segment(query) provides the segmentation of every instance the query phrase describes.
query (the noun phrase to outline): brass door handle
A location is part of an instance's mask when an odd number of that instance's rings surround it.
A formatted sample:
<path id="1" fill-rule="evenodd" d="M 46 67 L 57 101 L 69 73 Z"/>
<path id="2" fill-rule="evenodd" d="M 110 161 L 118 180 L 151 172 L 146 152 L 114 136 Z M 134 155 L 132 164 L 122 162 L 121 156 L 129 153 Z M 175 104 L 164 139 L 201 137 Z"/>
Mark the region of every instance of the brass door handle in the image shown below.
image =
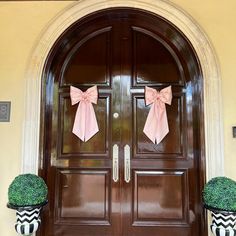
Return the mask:
<path id="1" fill-rule="evenodd" d="M 113 180 L 114 182 L 118 182 L 119 178 L 119 148 L 117 144 L 113 145 Z"/>
<path id="2" fill-rule="evenodd" d="M 126 183 L 129 183 L 130 181 L 131 176 L 130 173 L 130 147 L 129 145 L 125 145 L 124 150 L 124 179 Z"/>

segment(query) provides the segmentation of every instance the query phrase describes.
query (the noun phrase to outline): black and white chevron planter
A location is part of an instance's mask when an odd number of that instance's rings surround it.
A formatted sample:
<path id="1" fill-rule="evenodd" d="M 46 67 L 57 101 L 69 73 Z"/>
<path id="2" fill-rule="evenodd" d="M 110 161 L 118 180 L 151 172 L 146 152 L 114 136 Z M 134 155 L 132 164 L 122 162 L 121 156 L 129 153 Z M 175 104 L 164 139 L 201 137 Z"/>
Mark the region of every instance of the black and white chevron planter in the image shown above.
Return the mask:
<path id="1" fill-rule="evenodd" d="M 47 205 L 47 201 L 39 205 L 29 206 L 22 206 L 20 207 L 9 204 L 7 204 L 8 207 L 16 210 L 16 218 L 15 229 L 18 234 L 25 235 L 30 235 L 35 232 L 36 232 L 39 227 L 41 223 L 40 215 L 42 208 L 46 203 Z"/>
<path id="2" fill-rule="evenodd" d="M 17 220 L 16 218 L 15 228 L 16 232 L 22 235 L 29 235 L 37 231 L 38 228 L 41 222 L 40 216 L 41 208 L 40 206 L 39 208 L 35 208 L 30 210 L 24 210 L 18 211 L 17 209 L 16 216 Z"/>
<path id="3" fill-rule="evenodd" d="M 225 213 L 215 212 L 212 211 L 212 220 L 211 229 L 212 233 L 216 236 L 236 236 L 236 229 L 234 229 L 236 222 L 236 216 L 235 214 L 231 214 L 224 212 Z"/>

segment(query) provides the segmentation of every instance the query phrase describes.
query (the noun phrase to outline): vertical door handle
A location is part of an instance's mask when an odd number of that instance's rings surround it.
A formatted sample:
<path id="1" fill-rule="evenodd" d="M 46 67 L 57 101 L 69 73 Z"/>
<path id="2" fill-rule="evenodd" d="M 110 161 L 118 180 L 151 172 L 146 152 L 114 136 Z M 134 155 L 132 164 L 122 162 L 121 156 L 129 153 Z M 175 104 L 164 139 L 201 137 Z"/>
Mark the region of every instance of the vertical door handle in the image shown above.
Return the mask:
<path id="1" fill-rule="evenodd" d="M 125 145 L 124 150 L 124 178 L 125 182 L 129 183 L 130 181 L 130 147 L 129 145 Z"/>
<path id="2" fill-rule="evenodd" d="M 119 154 L 119 148 L 117 144 L 116 144 L 114 145 L 113 146 L 113 180 L 114 182 L 118 182 L 119 178 L 119 156 L 118 158 Z"/>

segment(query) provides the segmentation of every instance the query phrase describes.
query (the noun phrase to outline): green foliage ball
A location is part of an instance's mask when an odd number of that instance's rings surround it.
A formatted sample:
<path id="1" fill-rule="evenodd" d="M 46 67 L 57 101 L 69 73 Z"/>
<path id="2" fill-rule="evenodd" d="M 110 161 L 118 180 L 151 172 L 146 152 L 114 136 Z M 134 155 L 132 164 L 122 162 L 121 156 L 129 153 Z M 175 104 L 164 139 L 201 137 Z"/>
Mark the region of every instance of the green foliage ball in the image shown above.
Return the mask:
<path id="1" fill-rule="evenodd" d="M 236 210 L 236 182 L 233 180 L 229 178 L 225 177 L 215 177 L 210 180 L 205 186 L 203 192 L 203 201 L 206 206 L 218 209 L 220 210 L 231 211 L 235 212 Z"/>
<path id="2" fill-rule="evenodd" d="M 8 199 L 10 204 L 17 206 L 27 206 L 40 204 L 46 201 L 47 197 L 48 190 L 46 185 L 43 179 L 40 177 L 36 175 L 32 174 L 23 174 L 18 176 L 17 176 L 10 185 L 8 189 Z"/>

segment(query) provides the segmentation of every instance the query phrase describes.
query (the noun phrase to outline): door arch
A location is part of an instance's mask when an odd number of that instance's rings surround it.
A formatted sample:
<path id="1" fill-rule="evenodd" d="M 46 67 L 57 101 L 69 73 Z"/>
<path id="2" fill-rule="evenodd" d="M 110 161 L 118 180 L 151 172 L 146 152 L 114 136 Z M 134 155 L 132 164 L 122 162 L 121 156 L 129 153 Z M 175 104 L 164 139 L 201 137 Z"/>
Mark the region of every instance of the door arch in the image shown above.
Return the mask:
<path id="1" fill-rule="evenodd" d="M 207 168 L 207 178 L 209 178 L 224 173 L 223 142 L 223 137 L 221 111 L 221 90 L 219 66 L 216 58 L 214 50 L 205 34 L 193 19 L 188 14 L 178 7 L 173 4 L 160 0 L 154 1 L 145 1 L 135 0 L 125 1 L 121 0 L 117 1 L 109 0 L 104 3 L 96 1 L 88 0 L 73 4 L 63 11 L 61 15 L 57 16 L 45 30 L 39 40 L 35 45 L 26 73 L 26 103 L 23 136 L 22 155 L 22 172 L 30 172 L 37 173 L 40 168 L 42 162 L 38 154 L 39 139 L 41 80 L 44 65 L 49 52 L 55 42 L 65 30 L 77 20 L 95 11 L 112 7 L 124 7 L 139 8 L 159 15 L 173 23 L 176 27 L 180 29 L 189 40 L 193 46 L 199 59 L 203 74 L 204 92 L 204 108 L 205 112 L 204 117 L 205 129 L 205 153 Z"/>
<path id="2" fill-rule="evenodd" d="M 42 91 L 40 152 L 43 162 L 41 173 L 49 187 L 49 205 L 45 210 L 41 229 L 42 235 L 75 235 L 79 232 L 85 236 L 91 235 L 124 236 L 155 234 L 162 235 L 187 235 L 206 235 L 204 212 L 201 208 L 201 190 L 205 176 L 203 128 L 203 114 L 202 73 L 195 52 L 184 35 L 165 19 L 141 10 L 126 8 L 112 8 L 91 14 L 78 21 L 65 31 L 54 45 L 47 59 L 43 75 Z M 70 104 L 69 95 L 69 86 L 76 86 L 83 90 L 95 85 L 98 85 L 99 95 L 98 103 L 95 107 L 100 131 L 85 144 L 71 133 L 75 110 Z M 149 108 L 145 107 L 144 86 L 150 86 L 159 90 L 168 85 L 172 85 L 173 97 L 172 107 L 167 109 L 170 131 L 167 137 L 159 144 L 153 144 L 142 132 Z M 111 178 L 118 169 L 118 181 Z M 117 154 L 118 164 L 114 168 L 114 159 Z M 118 118 L 112 118 L 115 113 L 119 114 Z M 113 153 L 116 146 L 118 154 Z"/>
<path id="3" fill-rule="evenodd" d="M 40 109 L 41 87 L 41 82 L 44 65 L 49 52 L 56 41 L 65 30 L 76 21 L 84 16 L 96 11 L 113 7 L 127 7 L 143 9 L 158 15 L 169 21 L 182 31 L 184 35 L 188 38 L 196 52 L 202 69 L 203 78 L 204 106 L 204 117 L 206 173 L 206 178 L 209 179 L 215 176 L 224 175 L 224 161 L 222 109 L 221 82 L 220 68 L 218 62 L 214 49 L 207 37 L 204 31 L 191 16 L 175 4 L 161 0 L 151 1 L 153 0 L 132 0 L 128 1 L 124 0 L 108 0 L 102 3 L 98 1 L 88 0 L 75 3 L 73 3 L 54 19 L 49 24 L 42 33 L 35 45 L 32 51 L 26 71 L 25 76 L 26 82 L 25 91 L 25 111 L 23 125 L 22 160 L 22 173 L 37 173 L 41 163 L 38 150 L 39 148 Z"/>

